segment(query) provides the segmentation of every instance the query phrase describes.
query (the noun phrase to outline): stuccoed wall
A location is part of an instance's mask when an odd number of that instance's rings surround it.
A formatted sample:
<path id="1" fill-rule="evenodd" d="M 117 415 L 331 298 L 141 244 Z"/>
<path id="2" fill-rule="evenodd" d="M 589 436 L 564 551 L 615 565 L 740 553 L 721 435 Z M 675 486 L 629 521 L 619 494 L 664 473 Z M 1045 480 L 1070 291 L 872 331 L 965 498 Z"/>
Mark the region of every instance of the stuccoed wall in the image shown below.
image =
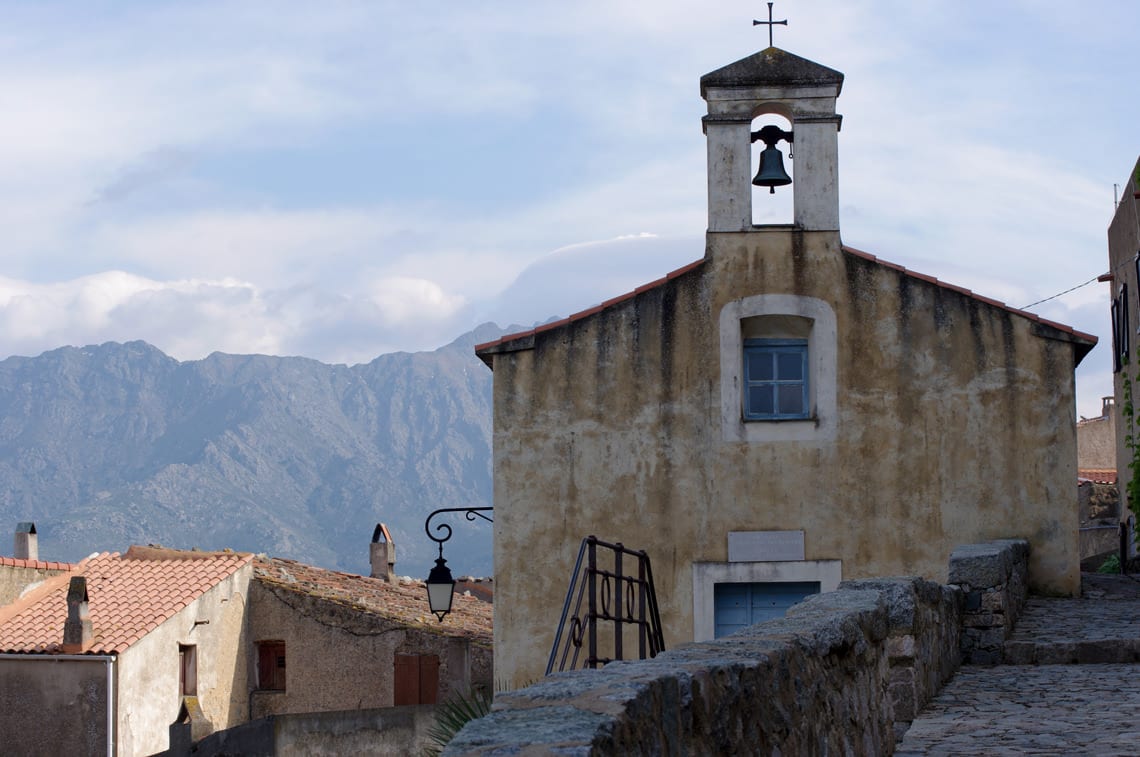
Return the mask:
<path id="1" fill-rule="evenodd" d="M 650 553 L 668 647 L 693 639 L 692 564 L 726 561 L 728 531 L 804 529 L 807 560 L 842 560 L 843 579 L 910 574 L 946 581 L 945 557 L 956 545 L 1017 534 L 1033 543 L 1031 575 L 1042 592 L 1072 595 L 1079 590 L 1074 383 L 1075 348 L 1068 334 L 843 250 L 837 233 L 778 230 L 709 235 L 705 264 L 599 312 L 535 334 L 533 348 L 494 354 L 495 618 L 496 676 L 514 688 L 542 676 L 579 541 L 588 534 Z M 725 441 L 722 426 L 718 319 L 725 304 L 760 293 L 781 293 L 822 299 L 837 317 L 837 420 L 832 438 L 766 443 Z"/>
<path id="2" fill-rule="evenodd" d="M 1137 305 L 1137 293 L 1140 289 L 1140 282 L 1133 259 L 1140 247 L 1140 195 L 1140 160 L 1139 158 L 1121 189 L 1122 195 L 1108 230 L 1108 242 L 1110 271 L 1114 277 L 1111 284 L 1111 297 L 1117 298 L 1123 284 L 1127 284 L 1129 295 L 1129 322 L 1127 327 L 1132 349 L 1125 369 L 1114 375 L 1115 413 L 1121 413 L 1121 421 L 1115 425 L 1116 468 L 1122 500 L 1120 519 L 1125 523 L 1132 514 L 1126 498 L 1127 488 L 1132 476 L 1129 465 L 1133 455 L 1124 442 L 1129 431 L 1124 414 L 1123 382 L 1126 376 L 1132 377 L 1134 401 L 1140 400 L 1140 388 L 1137 384 L 1140 374 L 1136 369 L 1137 357 L 1140 353 L 1140 337 L 1137 333 L 1137 326 L 1140 322 L 1140 309 Z M 1110 318 L 1109 304 L 1105 303 L 1105 317 Z"/>
<path id="3" fill-rule="evenodd" d="M 428 733 L 435 722 L 435 705 L 419 705 L 377 709 L 281 715 L 267 717 L 211 736 L 195 745 L 195 753 L 188 749 L 177 753 L 171 753 L 170 757 L 194 754 L 231 754 L 249 757 L 279 755 L 391 755 L 397 757 L 422 754 L 432 743 Z"/>
<path id="4" fill-rule="evenodd" d="M 8 755 L 104 755 L 107 749 L 108 663 L 106 658 L 93 656 L 86 659 L 70 659 L 44 655 L 27 655 L 25 660 L 12 654 L 0 658 L 0 753 Z"/>
<path id="5" fill-rule="evenodd" d="M 263 640 L 284 640 L 286 648 L 286 691 L 252 691 L 252 718 L 274 714 L 392 707 L 394 702 L 394 655 L 399 654 L 430 654 L 439 655 L 440 702 L 475 685 L 491 691 L 491 650 L 470 641 L 404 625 L 356 608 L 255 580 L 250 587 L 251 612 L 249 654 L 251 665 L 256 666 L 256 642 Z M 251 674 L 250 687 L 255 687 L 255 674 Z"/>
<path id="6" fill-rule="evenodd" d="M 246 596 L 252 572 L 252 566 L 247 564 L 206 592 L 178 613 L 150 632 L 120 655 L 117 666 L 117 742 L 120 755 L 148 755 L 166 750 L 169 745 L 169 726 L 175 721 L 181 707 L 179 659 L 178 649 L 180 644 L 197 646 L 197 687 L 199 704 L 212 730 L 226 728 L 248 720 L 247 681 L 247 659 L 239 650 L 247 648 L 246 625 Z"/>

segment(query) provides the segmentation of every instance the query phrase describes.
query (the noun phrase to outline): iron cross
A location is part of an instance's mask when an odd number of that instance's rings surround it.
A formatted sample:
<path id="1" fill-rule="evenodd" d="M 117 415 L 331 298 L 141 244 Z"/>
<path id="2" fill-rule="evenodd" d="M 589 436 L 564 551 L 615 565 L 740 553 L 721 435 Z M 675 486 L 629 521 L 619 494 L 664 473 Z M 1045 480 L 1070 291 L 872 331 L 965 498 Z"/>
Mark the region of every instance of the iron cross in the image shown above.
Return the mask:
<path id="1" fill-rule="evenodd" d="M 783 25 L 787 26 L 788 22 L 787 20 L 775 21 L 772 20 L 773 8 L 774 2 L 768 2 L 769 20 L 765 21 L 753 20 L 753 25 L 769 25 L 769 47 L 774 46 L 773 41 L 773 31 L 774 25 Z"/>

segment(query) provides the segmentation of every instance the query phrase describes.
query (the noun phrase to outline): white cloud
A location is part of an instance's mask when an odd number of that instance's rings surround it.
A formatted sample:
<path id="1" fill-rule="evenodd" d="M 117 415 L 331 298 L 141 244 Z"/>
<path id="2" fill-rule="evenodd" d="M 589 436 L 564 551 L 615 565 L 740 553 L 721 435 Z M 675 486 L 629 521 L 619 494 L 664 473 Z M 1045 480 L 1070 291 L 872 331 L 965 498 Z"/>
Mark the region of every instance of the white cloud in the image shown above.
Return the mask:
<path id="1" fill-rule="evenodd" d="M 766 10 L 763 3 L 622 0 L 436 7 L 394 2 L 226 2 L 205 0 L 116 7 L 65 2 L 7 7 L 0 45 L 0 277 L 5 275 L 0 347 L 12 353 L 100 339 L 145 338 L 184 357 L 220 350 L 300 353 L 327 359 L 366 360 L 384 348 L 435 347 L 488 311 L 537 319 L 574 312 L 701 256 L 705 215 L 705 172 L 698 76 L 765 46 L 766 32 L 749 25 Z M 984 24 L 958 6 L 885 0 L 802 0 L 776 12 L 791 23 L 775 30 L 777 45 L 845 72 L 840 182 L 845 242 L 1016 306 L 1051 295 L 1104 270 L 1111 189 L 1135 159 L 1134 126 L 1140 117 L 1127 69 L 1140 7 L 1124 0 L 1097 2 L 1073 27 L 1071 4 L 1050 0 L 988 7 Z M 1103 294 L 1094 285 L 1035 310 L 1087 330 L 1106 331 Z M 477 157 L 490 167 L 481 183 L 462 188 L 474 200 L 503 196 L 503 201 L 469 203 L 433 164 L 440 154 L 460 162 Z M 353 187 L 349 175 L 358 160 L 377 161 L 371 187 Z M 512 170 L 542 158 L 544 151 L 563 159 L 545 175 Z M 644 232 L 660 239 L 575 244 Z M 1085 362 L 1103 366 L 1107 351 L 1100 348 Z M 323 182 L 308 181 L 317 162 Z"/>

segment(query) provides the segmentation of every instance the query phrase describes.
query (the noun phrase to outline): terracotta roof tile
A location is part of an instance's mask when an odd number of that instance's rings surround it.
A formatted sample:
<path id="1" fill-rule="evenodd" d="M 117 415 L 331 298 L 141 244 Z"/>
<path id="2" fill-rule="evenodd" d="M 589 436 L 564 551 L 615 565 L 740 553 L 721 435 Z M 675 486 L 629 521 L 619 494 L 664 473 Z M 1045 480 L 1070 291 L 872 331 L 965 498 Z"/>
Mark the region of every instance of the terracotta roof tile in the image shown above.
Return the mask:
<path id="1" fill-rule="evenodd" d="M 26 559 L 0 556 L 0 566 L 34 569 L 39 570 L 53 570 L 68 571 L 73 569 L 74 565 L 70 563 L 52 561 L 30 560 Z"/>
<path id="2" fill-rule="evenodd" d="M 469 638 L 476 642 L 491 645 L 493 606 L 463 593 L 457 585 L 451 613 L 440 623 L 429 611 L 425 583 L 412 579 L 401 579 L 394 585 L 385 580 L 315 567 L 287 559 L 258 557 L 254 563 L 255 580 L 286 590 L 351 607 L 384 619 L 445 635 Z"/>
<path id="3" fill-rule="evenodd" d="M 86 576 L 94 641 L 87 654 L 115 654 L 120 653 L 202 594 L 252 560 L 252 555 L 232 552 L 196 552 L 138 547 L 132 547 L 126 554 L 102 553 L 82 561 L 70 571 L 50 578 L 17 601 L 0 609 L 0 652 L 25 653 L 59 653 L 62 641 L 64 624 L 67 614 L 66 597 L 71 576 Z"/>
<path id="4" fill-rule="evenodd" d="M 1083 468 L 1078 470 L 1078 481 L 1090 481 L 1095 483 L 1110 484 L 1117 484 L 1117 469 L 1091 469 Z"/>

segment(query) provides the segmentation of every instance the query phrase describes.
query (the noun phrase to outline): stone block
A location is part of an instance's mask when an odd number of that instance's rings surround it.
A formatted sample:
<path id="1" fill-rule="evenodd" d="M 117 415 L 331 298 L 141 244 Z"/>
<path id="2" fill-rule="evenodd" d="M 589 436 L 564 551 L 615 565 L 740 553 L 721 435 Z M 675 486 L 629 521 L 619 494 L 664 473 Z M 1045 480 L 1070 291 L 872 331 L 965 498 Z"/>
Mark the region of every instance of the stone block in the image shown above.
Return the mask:
<path id="1" fill-rule="evenodd" d="M 952 552 L 949 563 L 949 583 L 969 586 L 975 588 L 988 588 L 997 586 L 1005 583 L 1012 568 L 1012 552 L 1008 545 L 1000 543 L 961 545 Z"/>
<path id="2" fill-rule="evenodd" d="M 1007 599 L 1007 592 L 996 590 L 984 592 L 981 597 L 980 609 L 984 611 L 996 613 L 1004 613 L 1006 607 L 1009 603 Z"/>
<path id="3" fill-rule="evenodd" d="M 1053 643 L 1045 643 L 1037 645 L 1036 664 L 1072 664 L 1077 662 L 1077 644 L 1069 642 L 1055 642 Z"/>
<path id="4" fill-rule="evenodd" d="M 992 613 L 986 612 L 979 611 L 965 613 L 961 621 L 966 628 L 979 628 L 986 629 L 1003 624 L 1003 620 L 996 618 Z"/>
<path id="5" fill-rule="evenodd" d="M 973 649 L 968 655 L 966 655 L 964 661 L 969 664 L 989 666 L 996 665 L 1001 663 L 1002 654 L 999 650 L 983 649 Z"/>
<path id="6" fill-rule="evenodd" d="M 1115 640 L 1106 640 L 1102 641 L 1086 641 L 1077 643 L 1076 647 L 1077 663 L 1082 664 L 1109 663 L 1131 663 L 1133 659 L 1133 654 L 1131 649 Z"/>
<path id="7" fill-rule="evenodd" d="M 1033 642 L 1007 641 L 1003 646 L 1003 664 L 1014 665 L 1025 665 L 1034 664 L 1036 656 L 1035 648 L 1036 646 Z"/>
<path id="8" fill-rule="evenodd" d="M 887 642 L 887 651 L 890 658 L 913 658 L 915 655 L 915 639 L 913 635 L 889 636 Z"/>

